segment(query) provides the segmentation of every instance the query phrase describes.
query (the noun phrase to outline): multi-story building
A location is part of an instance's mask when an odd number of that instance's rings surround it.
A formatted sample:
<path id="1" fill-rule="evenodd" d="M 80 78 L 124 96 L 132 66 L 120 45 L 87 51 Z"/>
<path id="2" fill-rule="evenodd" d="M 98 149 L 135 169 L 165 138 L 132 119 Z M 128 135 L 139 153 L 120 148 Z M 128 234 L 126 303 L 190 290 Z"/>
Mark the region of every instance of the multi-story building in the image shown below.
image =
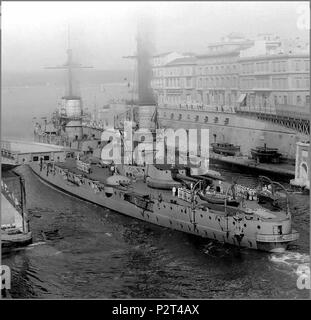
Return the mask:
<path id="1" fill-rule="evenodd" d="M 209 45 L 207 53 L 189 57 L 183 57 L 175 53 L 167 53 L 154 57 L 153 70 L 154 75 L 153 86 L 160 105 L 174 105 L 178 108 L 181 104 L 192 105 L 196 104 L 224 108 L 236 108 L 242 106 L 246 107 L 250 110 L 275 112 L 276 109 L 284 109 L 301 110 L 308 106 L 310 101 L 309 86 L 309 58 L 308 47 L 303 45 L 300 39 L 282 41 L 279 37 L 269 34 L 261 34 L 254 40 L 245 39 L 236 34 L 231 34 L 221 42 Z"/>
<path id="2" fill-rule="evenodd" d="M 238 65 L 239 49 L 217 53 L 213 52 L 197 56 L 197 63 L 196 72 L 197 83 L 196 85 L 198 102 L 210 106 L 210 105 L 217 106 L 231 106 L 235 103 L 238 96 L 239 84 L 239 70 Z"/>
<path id="3" fill-rule="evenodd" d="M 308 46 L 299 39 L 292 41 L 284 41 L 279 38 L 269 34 L 260 35 L 255 39 L 251 40 L 245 39 L 238 35 L 232 34 L 221 42 L 210 45 L 206 54 L 195 55 L 176 59 L 161 65 L 161 80 L 158 87 L 153 87 L 158 99 L 160 121 L 164 127 L 178 128 L 182 125 L 186 129 L 202 127 L 210 129 L 210 141 L 221 141 L 240 145 L 242 154 L 249 155 L 252 147 L 265 143 L 270 147 L 276 147 L 286 157 L 294 159 L 296 150 L 296 142 L 308 139 L 308 135 L 305 130 L 298 132 L 295 128 L 283 126 L 281 123 L 261 121 L 258 112 L 288 115 L 293 112 L 296 116 L 300 112 L 304 114 L 304 119 L 308 116 L 310 100 L 309 83 L 309 60 Z M 255 115 L 250 115 L 250 110 Z"/>
<path id="4" fill-rule="evenodd" d="M 166 53 L 159 54 L 152 57 L 152 67 L 153 77 L 151 85 L 154 90 L 156 93 L 158 100 L 162 102 L 165 91 L 164 92 L 165 82 L 165 72 L 167 64 L 176 59 L 184 57 L 185 56 L 181 54 L 176 52 L 164 52 Z"/>
<path id="5" fill-rule="evenodd" d="M 301 49 L 293 51 L 292 48 L 289 53 L 282 45 L 275 49 L 271 52 L 265 42 L 258 42 L 251 48 L 241 52 L 239 62 L 240 67 L 239 82 L 240 92 L 244 94 L 242 99 L 245 99 L 244 107 L 250 111 L 274 113 L 278 111 L 304 112 L 309 105 L 310 101 L 310 93 L 309 91 L 310 83 L 309 79 L 310 75 L 310 62 L 308 53 Z"/>
<path id="6" fill-rule="evenodd" d="M 196 85 L 195 66 L 196 62 L 194 57 L 183 57 L 183 58 L 179 58 L 172 61 L 167 64 L 164 70 L 164 91 L 162 96 L 163 97 L 159 96 L 159 103 L 170 105 L 179 105 L 182 103 L 193 103 L 196 99 Z"/>

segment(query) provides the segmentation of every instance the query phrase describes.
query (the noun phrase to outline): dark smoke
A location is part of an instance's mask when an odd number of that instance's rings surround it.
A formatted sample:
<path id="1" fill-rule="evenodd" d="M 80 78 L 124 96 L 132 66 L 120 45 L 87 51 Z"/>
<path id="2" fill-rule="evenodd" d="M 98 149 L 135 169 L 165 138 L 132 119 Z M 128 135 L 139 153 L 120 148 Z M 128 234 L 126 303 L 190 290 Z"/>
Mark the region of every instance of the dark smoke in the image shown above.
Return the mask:
<path id="1" fill-rule="evenodd" d="M 138 27 L 137 40 L 137 58 L 138 80 L 138 95 L 139 105 L 155 105 L 156 101 L 151 87 L 152 71 L 151 60 L 155 50 L 154 43 L 154 35 L 151 21 L 145 16 L 139 19 Z"/>

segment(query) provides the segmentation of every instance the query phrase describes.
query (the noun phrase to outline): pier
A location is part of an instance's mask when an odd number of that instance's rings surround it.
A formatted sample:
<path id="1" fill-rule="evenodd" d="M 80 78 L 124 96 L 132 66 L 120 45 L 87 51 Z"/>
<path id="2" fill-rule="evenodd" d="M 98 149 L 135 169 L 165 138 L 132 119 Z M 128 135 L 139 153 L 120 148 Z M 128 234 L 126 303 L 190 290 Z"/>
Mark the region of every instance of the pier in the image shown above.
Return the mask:
<path id="1" fill-rule="evenodd" d="M 29 163 L 34 161 L 35 162 L 40 161 L 40 157 L 45 161 L 55 160 L 59 161 L 63 161 L 65 159 L 66 153 L 69 149 L 61 146 L 51 144 L 47 144 L 35 142 L 12 140 L 1 140 L 1 161 L 2 165 L 8 165 L 15 166 Z"/>

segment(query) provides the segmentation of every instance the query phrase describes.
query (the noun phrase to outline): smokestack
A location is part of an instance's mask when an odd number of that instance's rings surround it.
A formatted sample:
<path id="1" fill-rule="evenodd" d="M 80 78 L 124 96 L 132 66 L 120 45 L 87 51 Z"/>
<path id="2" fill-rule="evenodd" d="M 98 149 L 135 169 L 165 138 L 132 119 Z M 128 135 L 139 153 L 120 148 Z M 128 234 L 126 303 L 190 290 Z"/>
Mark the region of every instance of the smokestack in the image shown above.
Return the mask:
<path id="1" fill-rule="evenodd" d="M 138 27 L 137 40 L 137 58 L 138 80 L 138 97 L 139 105 L 155 105 L 156 103 L 152 88 L 151 89 L 152 71 L 152 57 L 154 53 L 154 35 L 150 17 L 144 16 L 139 19 Z"/>

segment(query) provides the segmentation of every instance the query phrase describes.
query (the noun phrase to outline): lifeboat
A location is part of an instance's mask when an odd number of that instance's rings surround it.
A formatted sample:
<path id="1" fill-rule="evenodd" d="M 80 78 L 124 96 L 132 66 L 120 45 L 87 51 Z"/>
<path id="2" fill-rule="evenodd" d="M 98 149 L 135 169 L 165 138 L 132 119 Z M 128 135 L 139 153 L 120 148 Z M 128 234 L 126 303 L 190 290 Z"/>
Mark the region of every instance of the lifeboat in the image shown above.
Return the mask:
<path id="1" fill-rule="evenodd" d="M 159 189 L 167 189 L 169 190 L 173 188 L 174 187 L 179 188 L 177 187 L 181 187 L 182 184 L 176 181 L 172 180 L 157 179 L 148 177 L 146 180 L 148 187 Z"/>
<path id="2" fill-rule="evenodd" d="M 172 176 L 172 172 L 167 167 L 163 170 L 152 165 L 148 165 L 146 182 L 148 187 L 159 189 L 171 189 L 174 187 L 179 188 L 177 187 L 181 187 L 182 184 L 179 182 L 174 180 Z"/>
<path id="3" fill-rule="evenodd" d="M 231 199 L 225 195 L 221 194 L 208 194 L 210 193 L 205 194 L 199 193 L 199 196 L 201 200 L 214 204 L 223 205 L 224 207 L 225 203 L 227 206 L 238 207 L 240 203 L 241 202 L 235 199 Z"/>
<path id="4" fill-rule="evenodd" d="M 106 185 L 109 186 L 113 187 L 114 186 L 121 186 L 128 185 L 132 182 L 131 181 L 128 177 L 120 175 L 115 175 L 108 177 L 106 180 Z"/>

